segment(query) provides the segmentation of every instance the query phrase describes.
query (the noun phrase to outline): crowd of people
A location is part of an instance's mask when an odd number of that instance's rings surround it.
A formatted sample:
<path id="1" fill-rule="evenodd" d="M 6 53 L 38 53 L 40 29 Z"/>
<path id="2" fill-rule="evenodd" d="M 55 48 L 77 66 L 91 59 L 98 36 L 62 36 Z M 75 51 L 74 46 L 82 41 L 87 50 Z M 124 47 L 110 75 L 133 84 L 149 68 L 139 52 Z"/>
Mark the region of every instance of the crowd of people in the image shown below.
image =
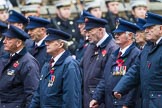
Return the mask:
<path id="1" fill-rule="evenodd" d="M 0 108 L 161 108 L 162 106 L 162 54 L 162 15 L 155 13 L 149 11 L 147 0 L 130 0 L 131 14 L 126 13 L 126 17 L 119 14 L 119 6 L 120 0 L 105 0 L 107 11 L 104 17 L 103 16 L 102 8 L 98 0 L 92 1 L 85 3 L 83 9 L 79 15 L 72 20 L 70 19 L 71 13 L 71 1 L 60 0 L 55 2 L 56 12 L 56 17 L 42 18 L 40 12 L 41 0 L 26 0 L 24 6 L 21 6 L 21 13 L 12 8 L 12 3 L 8 0 L 0 3 L 0 86 Z"/>

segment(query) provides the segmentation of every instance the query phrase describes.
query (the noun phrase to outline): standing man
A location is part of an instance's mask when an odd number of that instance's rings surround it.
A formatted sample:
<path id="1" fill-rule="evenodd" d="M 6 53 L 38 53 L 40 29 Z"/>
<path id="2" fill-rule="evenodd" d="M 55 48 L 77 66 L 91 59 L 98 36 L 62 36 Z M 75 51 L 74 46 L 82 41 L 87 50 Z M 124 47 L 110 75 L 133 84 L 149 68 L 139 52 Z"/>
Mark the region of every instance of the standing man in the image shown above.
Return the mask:
<path id="1" fill-rule="evenodd" d="M 50 57 L 50 55 L 46 53 L 45 41 L 43 40 L 47 37 L 46 28 L 49 24 L 51 22 L 46 19 L 38 17 L 30 16 L 29 18 L 29 22 L 26 28 L 26 29 L 28 32 L 28 33 L 33 41 L 34 41 L 33 44 L 28 47 L 29 52 L 37 59 L 39 63 L 41 68 L 42 68 L 45 62 L 50 60 L 51 55 Z"/>
<path id="2" fill-rule="evenodd" d="M 3 41 L 4 45 L 4 50 L 10 53 L 10 59 L 6 60 L 6 58 L 4 57 L 0 60 L 0 64 L 4 64 L 5 65 L 1 66 L 0 73 L 0 98 L 1 102 L 0 104 L 0 108 L 26 108 L 30 107 L 28 106 L 32 98 L 33 92 L 37 89 L 39 80 L 39 65 L 35 58 L 28 53 L 25 47 L 25 43 L 24 45 L 25 40 L 29 38 L 28 34 L 23 31 L 20 29 L 14 26 L 10 26 L 10 28 L 6 31 L 8 32 L 3 33 L 4 38 L 5 37 Z"/>
<path id="3" fill-rule="evenodd" d="M 47 54 L 48 52 L 52 56 L 51 61 L 46 63 L 42 69 L 39 87 L 33 98 L 31 103 L 30 108 L 47 108 L 45 107 L 54 108 L 82 108 L 82 106 L 81 85 L 82 80 L 81 79 L 81 71 L 79 65 L 77 61 L 73 59 L 68 50 L 67 41 L 70 37 L 70 35 L 62 31 L 54 29 L 48 28 L 50 29 L 47 29 L 48 36 L 45 40 L 47 49 Z"/>
<path id="4" fill-rule="evenodd" d="M 61 0 L 56 2 L 55 1 L 56 11 L 56 17 L 51 19 L 52 27 L 53 28 L 61 30 L 72 35 L 71 41 L 69 41 L 70 46 L 69 47 L 70 52 L 73 54 L 75 54 L 76 48 L 80 38 L 80 35 L 77 33 L 80 32 L 76 29 L 77 27 L 74 22 L 73 20 L 70 20 L 71 12 L 71 1 L 69 0 Z"/>
<path id="5" fill-rule="evenodd" d="M 103 71 L 105 66 L 106 61 L 110 59 L 109 58 L 110 54 L 116 50 L 118 48 L 113 39 L 111 34 L 107 34 L 106 31 L 105 26 L 107 23 L 107 21 L 103 19 L 101 19 L 94 17 L 87 17 L 85 20 L 85 29 L 87 33 L 90 44 L 87 48 L 84 54 L 83 59 L 81 62 L 81 66 L 83 69 L 83 79 L 84 83 L 83 86 L 83 90 L 84 98 L 83 96 L 84 104 L 84 108 L 88 108 L 90 100 L 92 100 L 92 96 L 97 85 L 101 79 L 103 75 Z M 100 106 L 103 108 L 103 105 Z"/>
<path id="6" fill-rule="evenodd" d="M 143 26 L 147 28 L 145 29 L 146 35 L 146 40 L 149 41 L 150 41 L 144 48 L 142 52 L 135 63 L 122 78 L 116 86 L 113 91 L 114 91 L 114 96 L 119 99 L 120 98 L 127 93 L 132 89 L 137 86 L 140 85 L 141 89 L 142 101 L 142 108 L 162 108 L 162 63 L 162 55 L 161 57 L 162 51 L 162 16 L 160 15 L 149 12 L 147 13 L 146 24 Z"/>
<path id="7" fill-rule="evenodd" d="M 18 12 L 14 10 L 10 10 L 9 12 L 9 16 L 7 20 L 7 21 L 9 25 L 13 25 L 23 30 L 24 30 L 28 22 L 28 20 L 25 16 L 20 13 L 18 13 Z M 34 42 L 29 38 L 30 39 L 26 39 L 25 44 L 26 48 L 30 47 Z"/>
<path id="8" fill-rule="evenodd" d="M 119 24 L 117 28 L 113 31 L 115 34 L 115 39 L 116 43 L 121 47 L 115 51 L 109 58 L 109 59 L 106 64 L 104 71 L 103 79 L 100 82 L 97 87 L 93 96 L 93 100 L 90 103 L 90 108 L 97 108 L 94 106 L 97 106 L 103 102 L 105 103 L 105 108 L 135 108 L 135 106 L 137 99 L 136 95 L 138 94 L 137 89 L 135 89 L 131 90 L 128 94 L 121 99 L 120 100 L 116 100 L 113 96 L 112 98 L 112 91 L 115 86 L 120 79 L 124 76 L 126 72 L 134 63 L 140 52 L 140 51 L 136 46 L 133 40 L 137 29 L 138 30 L 139 30 L 138 26 L 137 26 L 134 24 L 122 19 L 119 19 Z"/>
<path id="9" fill-rule="evenodd" d="M 78 23 L 78 27 L 80 31 L 80 33 L 82 37 L 80 40 L 78 45 L 77 48 L 75 55 L 76 56 L 76 60 L 81 61 L 82 58 L 84 54 L 85 50 L 86 50 L 89 43 L 88 38 L 86 35 L 86 30 L 84 29 L 85 27 L 85 18 L 89 16 L 95 17 L 87 11 L 83 10 L 83 11 L 80 17 L 76 22 Z"/>

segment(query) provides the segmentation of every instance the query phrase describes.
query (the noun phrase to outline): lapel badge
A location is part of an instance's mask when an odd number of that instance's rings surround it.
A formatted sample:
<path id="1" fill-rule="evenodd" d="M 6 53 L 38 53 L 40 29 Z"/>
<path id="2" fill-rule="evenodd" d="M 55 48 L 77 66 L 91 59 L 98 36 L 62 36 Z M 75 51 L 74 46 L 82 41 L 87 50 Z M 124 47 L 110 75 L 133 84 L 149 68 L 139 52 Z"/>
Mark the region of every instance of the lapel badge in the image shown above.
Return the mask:
<path id="1" fill-rule="evenodd" d="M 8 69 L 7 71 L 7 75 L 11 76 L 14 75 L 15 75 L 15 70 Z"/>

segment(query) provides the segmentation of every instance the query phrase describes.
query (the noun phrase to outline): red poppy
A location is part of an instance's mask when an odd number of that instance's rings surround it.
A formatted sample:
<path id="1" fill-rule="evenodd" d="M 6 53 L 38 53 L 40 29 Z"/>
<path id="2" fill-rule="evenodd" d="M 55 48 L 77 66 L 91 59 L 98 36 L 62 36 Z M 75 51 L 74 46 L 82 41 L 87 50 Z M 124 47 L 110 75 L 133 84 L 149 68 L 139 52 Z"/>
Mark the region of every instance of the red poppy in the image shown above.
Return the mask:
<path id="1" fill-rule="evenodd" d="M 104 50 L 102 50 L 102 54 L 104 57 L 107 53 L 107 52 L 104 48 Z"/>
<path id="2" fill-rule="evenodd" d="M 121 59 L 117 59 L 116 62 L 119 67 L 122 66 L 123 66 L 123 65 L 125 61 L 126 60 Z"/>
<path id="3" fill-rule="evenodd" d="M 50 74 L 54 74 L 54 68 L 53 67 L 50 71 Z"/>
<path id="4" fill-rule="evenodd" d="M 17 60 L 13 65 L 14 68 L 15 66 L 15 68 L 19 66 L 19 64 Z"/>

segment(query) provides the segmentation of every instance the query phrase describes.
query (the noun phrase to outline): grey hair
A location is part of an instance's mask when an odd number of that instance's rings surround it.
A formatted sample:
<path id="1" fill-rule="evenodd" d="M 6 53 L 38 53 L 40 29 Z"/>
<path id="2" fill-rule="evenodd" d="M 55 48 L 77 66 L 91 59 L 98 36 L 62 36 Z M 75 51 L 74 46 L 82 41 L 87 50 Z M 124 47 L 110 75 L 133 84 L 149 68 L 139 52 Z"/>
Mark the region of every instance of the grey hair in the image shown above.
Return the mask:
<path id="1" fill-rule="evenodd" d="M 67 50 L 68 48 L 68 42 L 64 40 L 60 39 L 59 38 L 58 42 L 62 43 L 60 42 L 65 43 L 63 45 L 63 49 Z"/>
<path id="2" fill-rule="evenodd" d="M 126 33 L 126 37 L 128 37 L 130 33 L 133 35 L 132 38 L 133 41 L 135 41 L 135 33 L 127 31 L 124 33 Z"/>

